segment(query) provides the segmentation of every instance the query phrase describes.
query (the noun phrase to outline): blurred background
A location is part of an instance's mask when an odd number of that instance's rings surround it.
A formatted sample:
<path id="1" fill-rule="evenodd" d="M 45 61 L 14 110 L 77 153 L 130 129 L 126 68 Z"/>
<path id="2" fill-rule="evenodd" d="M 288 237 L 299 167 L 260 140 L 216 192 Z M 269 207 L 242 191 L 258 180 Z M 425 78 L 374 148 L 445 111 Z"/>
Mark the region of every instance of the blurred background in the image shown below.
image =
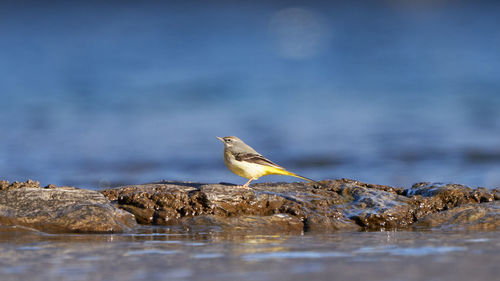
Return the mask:
<path id="1" fill-rule="evenodd" d="M 316 179 L 350 178 L 366 182 L 407 187 L 418 181 L 452 182 L 491 188 L 500 186 L 500 3 L 495 1 L 388 0 L 380 1 L 59 1 L 0 3 L 0 179 L 24 181 L 30 178 L 42 183 L 95 188 L 156 181 L 164 179 L 209 182 L 229 182 L 241 184 L 247 181 L 227 171 L 222 160 L 222 145 L 215 136 L 237 135 L 267 157 L 297 173 Z M 296 181 L 290 177 L 270 176 L 257 181 Z"/>

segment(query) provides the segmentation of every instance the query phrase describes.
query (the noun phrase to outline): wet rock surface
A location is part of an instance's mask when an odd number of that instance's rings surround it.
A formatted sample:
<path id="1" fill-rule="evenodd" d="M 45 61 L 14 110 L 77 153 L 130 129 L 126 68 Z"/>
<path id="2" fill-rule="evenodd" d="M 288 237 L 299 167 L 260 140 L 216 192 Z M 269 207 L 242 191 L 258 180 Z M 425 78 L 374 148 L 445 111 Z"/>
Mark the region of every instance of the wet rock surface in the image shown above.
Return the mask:
<path id="1" fill-rule="evenodd" d="M 185 182 L 162 182 L 107 189 L 100 192 L 72 187 L 57 187 L 52 185 L 41 188 L 38 182 L 28 181 L 23 183 L 0 181 L 0 226 L 20 226 L 51 233 L 70 232 L 120 232 L 134 230 L 136 224 L 178 226 L 188 230 L 207 228 L 224 231 L 271 233 L 287 233 L 373 230 L 410 229 L 414 230 L 429 229 L 461 229 L 494 230 L 500 227 L 500 193 L 498 189 L 472 188 L 457 184 L 418 183 L 408 188 L 369 184 L 347 179 L 322 181 L 320 186 L 313 186 L 308 183 L 266 183 L 254 184 L 248 189 L 229 184 L 208 184 Z"/>
<path id="2" fill-rule="evenodd" d="M 0 181 L 0 226 L 19 226 L 49 233 L 102 233 L 130 231 L 137 225 L 133 215 L 115 207 L 99 192 L 71 187 L 56 187 L 52 185 L 40 189 L 39 183 L 31 180 L 24 183 L 15 182 L 11 184 L 5 181 Z"/>
<path id="3" fill-rule="evenodd" d="M 139 223 L 157 225 L 180 225 L 187 229 L 199 226 L 211 226 L 225 230 L 250 231 L 257 229 L 273 232 L 367 230 L 412 229 L 451 227 L 463 225 L 469 229 L 496 229 L 500 220 L 498 209 L 499 200 L 498 191 L 481 188 L 473 189 L 462 185 L 421 183 L 415 184 L 409 189 L 364 183 L 346 179 L 322 181 L 322 187 L 315 187 L 307 183 L 264 183 L 252 185 L 250 189 L 227 184 L 206 184 L 183 182 L 164 182 L 115 188 L 102 191 L 104 195 L 119 207 L 134 214 Z"/>
<path id="4" fill-rule="evenodd" d="M 452 230 L 475 230 L 490 231 L 500 229 L 500 201 L 498 201 L 480 204 L 466 204 L 444 211 L 430 214 L 424 217 L 415 223 L 412 228 L 416 230 L 421 229 L 427 229 L 431 228 L 435 229 Z"/>

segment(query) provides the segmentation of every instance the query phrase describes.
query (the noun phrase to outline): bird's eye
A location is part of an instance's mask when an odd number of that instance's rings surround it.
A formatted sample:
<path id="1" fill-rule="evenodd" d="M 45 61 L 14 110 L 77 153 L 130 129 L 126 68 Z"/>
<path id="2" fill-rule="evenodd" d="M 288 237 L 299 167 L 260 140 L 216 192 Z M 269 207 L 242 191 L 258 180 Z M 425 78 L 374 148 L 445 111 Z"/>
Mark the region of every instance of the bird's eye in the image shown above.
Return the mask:
<path id="1" fill-rule="evenodd" d="M 231 139 L 226 139 L 225 141 L 229 143 L 230 141 L 231 143 Z"/>

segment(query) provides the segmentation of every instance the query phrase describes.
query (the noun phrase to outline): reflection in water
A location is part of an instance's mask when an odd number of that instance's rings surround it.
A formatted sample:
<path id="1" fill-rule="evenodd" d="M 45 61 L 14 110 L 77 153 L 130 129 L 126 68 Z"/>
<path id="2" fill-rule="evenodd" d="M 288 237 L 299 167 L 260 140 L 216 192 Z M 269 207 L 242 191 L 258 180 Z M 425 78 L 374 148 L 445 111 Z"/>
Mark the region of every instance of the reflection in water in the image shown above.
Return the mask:
<path id="1" fill-rule="evenodd" d="M 320 279 L 329 280 L 333 275 L 339 280 L 367 279 L 374 280 L 385 280 L 390 273 L 395 279 L 408 280 L 420 280 L 435 277 L 457 280 L 471 280 L 471 272 L 475 272 L 477 280 L 494 280 L 494 270 L 488 270 L 497 265 L 500 241 L 499 232 L 350 232 L 310 235 L 239 235 L 228 233 L 195 232 L 188 233 L 165 227 L 146 227 L 140 234 L 108 235 L 49 235 L 33 232 L 0 231 L 0 255 L 2 280 L 57 280 L 145 280 L 149 278 L 167 278 L 171 280 L 245 280 L 289 280 L 298 274 L 311 274 Z"/>

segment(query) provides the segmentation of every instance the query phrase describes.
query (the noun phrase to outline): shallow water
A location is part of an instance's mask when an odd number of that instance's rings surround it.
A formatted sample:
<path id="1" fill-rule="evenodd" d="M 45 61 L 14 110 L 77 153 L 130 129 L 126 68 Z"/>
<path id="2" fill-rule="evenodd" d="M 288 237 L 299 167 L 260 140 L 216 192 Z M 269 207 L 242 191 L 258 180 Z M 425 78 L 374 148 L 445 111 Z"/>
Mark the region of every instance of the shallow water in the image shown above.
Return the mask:
<path id="1" fill-rule="evenodd" d="M 3 281 L 14 280 L 207 280 L 302 280 L 308 278 L 319 280 L 498 280 L 498 265 L 500 261 L 500 232 L 344 232 L 328 234 L 282 235 L 247 235 L 223 233 L 212 230 L 188 232 L 170 228 L 145 228 L 135 234 L 105 235 L 52 235 L 22 232 L 0 232 L 0 273 Z"/>

